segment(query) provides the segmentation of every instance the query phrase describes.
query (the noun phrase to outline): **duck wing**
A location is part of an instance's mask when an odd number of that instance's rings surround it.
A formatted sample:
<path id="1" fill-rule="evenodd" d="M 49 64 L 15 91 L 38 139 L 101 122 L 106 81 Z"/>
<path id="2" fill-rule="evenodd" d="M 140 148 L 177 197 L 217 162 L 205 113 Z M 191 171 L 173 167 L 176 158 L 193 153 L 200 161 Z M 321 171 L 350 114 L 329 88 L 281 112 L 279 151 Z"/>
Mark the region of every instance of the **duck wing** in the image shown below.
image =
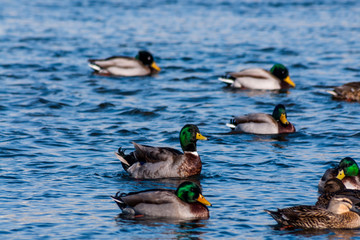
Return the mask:
<path id="1" fill-rule="evenodd" d="M 236 78 L 235 79 L 232 85 L 233 87 L 240 88 L 255 89 L 270 90 L 281 89 L 281 82 L 278 78 L 273 75 L 268 71 L 258 68 L 254 68 L 256 69 L 247 69 L 240 72 L 231 73 L 229 74 L 232 78 Z"/>
<path id="2" fill-rule="evenodd" d="M 144 145 L 138 144 L 134 142 L 133 143 L 133 144 L 135 148 L 134 154 L 136 158 L 139 162 L 146 162 L 153 163 L 172 160 L 174 161 L 179 158 L 180 155 L 183 155 L 183 153 L 175 149 L 167 147 L 155 147 Z"/>
<path id="3" fill-rule="evenodd" d="M 249 114 L 241 116 L 234 117 L 233 122 L 236 125 L 246 123 L 269 123 L 278 125 L 276 121 L 271 115 L 263 113 L 251 113 L 253 114 Z"/>
<path id="4" fill-rule="evenodd" d="M 252 69 L 246 69 L 239 72 L 233 72 L 229 73 L 229 75 L 235 78 L 242 78 L 247 77 L 259 79 L 264 79 L 273 78 L 273 76 L 270 72 L 260 68 L 254 68 Z"/>
<path id="5" fill-rule="evenodd" d="M 242 116 L 238 116 L 231 120 L 229 125 L 228 123 L 227 126 L 235 130 L 236 131 L 248 133 L 259 134 L 278 134 L 279 132 L 279 128 L 278 123 L 271 115 L 262 113 L 252 113 L 254 114 L 250 114 Z"/>
<path id="6" fill-rule="evenodd" d="M 140 66 L 138 65 L 142 65 L 140 61 L 139 61 L 134 58 L 122 56 L 114 56 L 104 59 L 90 59 L 89 62 L 98 66 L 105 69 L 110 67 L 129 68 L 134 68 Z"/>
<path id="7" fill-rule="evenodd" d="M 165 204 L 174 202 L 178 200 L 175 194 L 175 191 L 171 190 L 157 189 L 153 189 L 151 190 L 147 190 L 138 192 L 134 192 L 113 197 L 112 198 L 116 201 L 115 199 L 122 201 L 125 204 L 130 207 L 134 207 L 139 204 L 143 203 L 144 204 Z"/>
<path id="8" fill-rule="evenodd" d="M 302 206 L 288 207 L 290 208 L 279 209 L 275 211 L 264 210 L 268 213 L 280 224 L 287 226 L 299 227 L 304 228 L 326 228 L 327 226 L 326 224 L 330 222 L 337 217 L 332 213 L 323 208 L 312 206 L 300 205 Z"/>

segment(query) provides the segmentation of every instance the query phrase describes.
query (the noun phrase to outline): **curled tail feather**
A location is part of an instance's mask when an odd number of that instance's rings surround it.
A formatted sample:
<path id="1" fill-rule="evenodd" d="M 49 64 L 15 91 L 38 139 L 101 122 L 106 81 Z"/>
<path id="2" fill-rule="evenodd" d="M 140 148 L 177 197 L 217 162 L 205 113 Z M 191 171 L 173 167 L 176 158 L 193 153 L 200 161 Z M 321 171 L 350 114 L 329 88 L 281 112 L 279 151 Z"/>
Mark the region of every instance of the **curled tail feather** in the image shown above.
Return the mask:
<path id="1" fill-rule="evenodd" d="M 235 119 L 231 119 L 229 123 L 226 124 L 226 126 L 232 129 L 235 129 L 237 124 L 236 125 L 236 120 Z"/>
<path id="2" fill-rule="evenodd" d="M 126 157 L 125 153 L 125 149 L 122 149 L 120 146 L 117 152 L 115 152 L 115 154 L 120 161 L 124 164 L 129 167 L 130 165 L 126 159 L 124 158 Z"/>
<path id="3" fill-rule="evenodd" d="M 120 198 L 127 195 L 124 193 L 120 193 L 120 191 L 116 193 L 115 196 L 110 196 L 116 203 L 119 207 L 121 209 L 127 208 L 126 207 L 126 206 L 125 202 Z"/>

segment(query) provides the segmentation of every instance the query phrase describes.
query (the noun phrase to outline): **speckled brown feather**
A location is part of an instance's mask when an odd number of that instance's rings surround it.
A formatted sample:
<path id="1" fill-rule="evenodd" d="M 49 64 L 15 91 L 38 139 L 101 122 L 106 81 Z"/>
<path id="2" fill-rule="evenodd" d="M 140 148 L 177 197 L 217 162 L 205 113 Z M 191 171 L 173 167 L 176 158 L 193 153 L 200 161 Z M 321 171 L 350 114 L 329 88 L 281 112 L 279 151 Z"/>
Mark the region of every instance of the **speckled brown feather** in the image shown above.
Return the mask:
<path id="1" fill-rule="evenodd" d="M 335 88 L 333 92 L 329 92 L 334 95 L 333 96 L 334 99 L 350 101 L 360 101 L 360 82 L 351 82 Z"/>
<path id="2" fill-rule="evenodd" d="M 289 208 L 279 209 L 275 211 L 264 210 L 267 212 L 280 224 L 286 226 L 292 226 L 298 228 L 302 228 L 306 229 L 311 228 L 317 229 L 338 228 L 355 228 L 360 227 L 360 218 L 357 213 L 351 212 L 340 214 L 335 214 L 323 208 L 314 206 L 297 206 Z"/>

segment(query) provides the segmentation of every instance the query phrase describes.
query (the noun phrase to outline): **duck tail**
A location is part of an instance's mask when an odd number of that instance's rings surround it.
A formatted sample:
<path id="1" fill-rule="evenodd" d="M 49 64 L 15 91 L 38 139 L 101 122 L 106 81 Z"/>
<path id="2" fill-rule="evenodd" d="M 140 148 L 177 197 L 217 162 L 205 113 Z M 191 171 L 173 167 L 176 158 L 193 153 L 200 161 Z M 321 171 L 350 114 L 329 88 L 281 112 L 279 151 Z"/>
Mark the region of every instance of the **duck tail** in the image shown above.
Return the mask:
<path id="1" fill-rule="evenodd" d="M 101 70 L 101 68 L 97 65 L 93 63 L 95 60 L 91 60 L 90 58 L 88 66 L 94 70 L 98 72 L 102 71 Z"/>
<path id="2" fill-rule="evenodd" d="M 236 79 L 229 74 L 226 74 L 226 75 L 219 77 L 218 80 L 228 84 L 230 85 L 234 83 L 235 80 Z"/>
<path id="3" fill-rule="evenodd" d="M 338 95 L 335 91 L 331 90 L 327 90 L 325 91 L 335 97 L 339 96 Z"/>
<path id="4" fill-rule="evenodd" d="M 231 119 L 229 124 L 228 122 L 226 125 L 226 126 L 232 129 L 235 129 L 236 127 L 236 120 L 235 119 Z"/>
<path id="5" fill-rule="evenodd" d="M 122 209 L 126 208 L 127 205 L 126 204 L 122 199 L 121 197 L 123 197 L 127 195 L 124 193 L 120 193 L 120 191 L 116 193 L 115 196 L 110 196 L 116 203 L 120 209 Z"/>
<path id="6" fill-rule="evenodd" d="M 136 158 L 134 153 L 133 152 L 127 155 L 125 153 L 125 149 L 124 149 L 120 147 L 117 152 L 114 153 L 121 162 L 123 167 L 124 168 L 126 172 L 130 166 L 137 162 L 138 162 Z"/>
<path id="7" fill-rule="evenodd" d="M 279 223 L 283 223 L 283 221 L 282 214 L 278 211 L 280 210 L 276 211 L 272 211 L 265 209 L 263 210 L 273 217 L 274 220 Z"/>
<path id="8" fill-rule="evenodd" d="M 128 156 L 125 155 L 125 149 L 122 149 L 120 146 L 117 152 L 115 152 L 115 154 L 117 157 L 121 162 L 129 167 L 130 165 L 126 159 L 124 159 Z"/>

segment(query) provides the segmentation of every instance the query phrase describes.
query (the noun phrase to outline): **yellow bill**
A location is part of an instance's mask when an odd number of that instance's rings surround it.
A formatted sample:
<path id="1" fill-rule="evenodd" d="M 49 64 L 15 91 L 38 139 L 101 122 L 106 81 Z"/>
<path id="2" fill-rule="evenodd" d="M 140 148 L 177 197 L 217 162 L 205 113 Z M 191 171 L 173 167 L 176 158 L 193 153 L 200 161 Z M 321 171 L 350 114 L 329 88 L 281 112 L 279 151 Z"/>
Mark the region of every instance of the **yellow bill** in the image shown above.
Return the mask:
<path id="1" fill-rule="evenodd" d="M 203 204 L 208 206 L 212 206 L 212 204 L 208 201 L 206 200 L 202 194 L 199 194 L 199 196 L 197 200 L 199 202 Z"/>
<path id="2" fill-rule="evenodd" d="M 290 123 L 289 122 L 286 117 L 286 114 L 284 113 L 282 113 L 280 117 L 280 119 L 281 123 L 286 125 Z"/>
<path id="3" fill-rule="evenodd" d="M 151 67 L 159 72 L 161 69 L 158 65 L 157 67 L 157 65 L 154 61 L 151 65 Z"/>
<path id="4" fill-rule="evenodd" d="M 287 76 L 284 80 L 284 81 L 293 87 L 295 87 L 296 86 L 294 82 L 291 80 L 289 76 Z"/>
<path id="5" fill-rule="evenodd" d="M 338 175 L 335 177 L 338 178 L 340 180 L 342 180 L 345 176 L 344 170 L 340 170 L 342 171 L 339 171 Z"/>
<path id="6" fill-rule="evenodd" d="M 199 133 L 196 134 L 196 139 L 199 140 L 207 140 L 207 137 L 204 136 Z"/>

